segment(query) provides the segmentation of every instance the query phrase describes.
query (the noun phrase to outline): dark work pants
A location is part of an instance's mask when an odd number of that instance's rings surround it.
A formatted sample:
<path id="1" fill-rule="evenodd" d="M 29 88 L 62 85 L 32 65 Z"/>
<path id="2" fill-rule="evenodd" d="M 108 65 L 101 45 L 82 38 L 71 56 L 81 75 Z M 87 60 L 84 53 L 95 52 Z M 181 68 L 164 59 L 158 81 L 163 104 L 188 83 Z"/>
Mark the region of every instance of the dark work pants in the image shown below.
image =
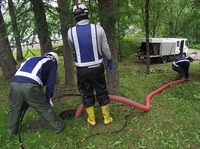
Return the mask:
<path id="1" fill-rule="evenodd" d="M 45 95 L 43 92 L 43 88 L 33 84 L 27 83 L 19 83 L 13 82 L 10 84 L 10 88 L 9 105 L 10 109 L 8 115 L 8 127 L 7 131 L 10 133 L 16 134 L 18 133 L 19 123 L 20 118 L 23 111 L 29 106 L 33 108 L 52 128 L 55 131 L 63 128 L 63 124 L 58 118 L 56 114 L 50 104 L 49 104 Z"/>
<path id="2" fill-rule="evenodd" d="M 85 108 L 92 106 L 95 104 L 95 94 L 100 106 L 103 106 L 109 103 L 110 101 L 106 85 L 104 70 L 104 65 L 102 64 L 99 66 L 94 68 L 82 67 L 77 67 L 77 85 L 80 93 L 81 93 L 83 100 L 83 104 Z"/>
<path id="3" fill-rule="evenodd" d="M 185 74 L 185 72 L 182 68 L 178 67 L 177 67 L 172 64 L 172 69 L 178 73 L 178 74 L 175 79 L 175 80 L 179 80 L 183 78 Z"/>

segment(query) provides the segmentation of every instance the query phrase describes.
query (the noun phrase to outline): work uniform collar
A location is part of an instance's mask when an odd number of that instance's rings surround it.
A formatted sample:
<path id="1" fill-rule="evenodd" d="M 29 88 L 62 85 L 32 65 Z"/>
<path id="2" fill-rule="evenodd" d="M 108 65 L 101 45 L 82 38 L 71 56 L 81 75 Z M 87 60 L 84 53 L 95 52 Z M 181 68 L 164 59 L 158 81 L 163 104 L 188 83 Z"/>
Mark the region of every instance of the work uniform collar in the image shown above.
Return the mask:
<path id="1" fill-rule="evenodd" d="M 84 25 L 89 24 L 89 20 L 87 19 L 85 19 L 80 21 L 75 25 Z"/>

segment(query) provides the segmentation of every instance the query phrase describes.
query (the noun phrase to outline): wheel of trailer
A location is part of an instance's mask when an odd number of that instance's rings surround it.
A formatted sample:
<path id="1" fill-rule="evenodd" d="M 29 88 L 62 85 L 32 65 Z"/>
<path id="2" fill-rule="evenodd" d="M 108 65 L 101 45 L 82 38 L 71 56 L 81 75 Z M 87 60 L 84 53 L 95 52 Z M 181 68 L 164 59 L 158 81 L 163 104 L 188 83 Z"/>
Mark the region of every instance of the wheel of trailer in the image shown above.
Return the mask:
<path id="1" fill-rule="evenodd" d="M 166 56 L 163 56 L 161 59 L 162 64 L 163 63 L 166 63 L 168 59 Z"/>

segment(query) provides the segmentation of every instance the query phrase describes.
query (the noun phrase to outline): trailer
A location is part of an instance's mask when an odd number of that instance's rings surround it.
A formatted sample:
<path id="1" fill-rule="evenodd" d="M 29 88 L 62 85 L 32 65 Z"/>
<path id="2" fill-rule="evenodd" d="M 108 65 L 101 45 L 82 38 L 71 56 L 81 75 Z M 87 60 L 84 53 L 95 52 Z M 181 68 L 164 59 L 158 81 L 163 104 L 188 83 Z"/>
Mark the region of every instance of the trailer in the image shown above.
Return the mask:
<path id="1" fill-rule="evenodd" d="M 165 63 L 168 61 L 173 60 L 180 57 L 186 57 L 188 52 L 188 39 L 184 38 L 149 38 L 149 42 L 150 58 L 151 61 L 162 62 L 160 63 Z M 147 58 L 146 42 L 146 38 L 135 38 L 135 41 L 141 43 L 140 47 L 137 48 L 137 53 L 136 53 L 133 55 L 135 59 L 136 58 L 142 60 L 146 60 Z"/>

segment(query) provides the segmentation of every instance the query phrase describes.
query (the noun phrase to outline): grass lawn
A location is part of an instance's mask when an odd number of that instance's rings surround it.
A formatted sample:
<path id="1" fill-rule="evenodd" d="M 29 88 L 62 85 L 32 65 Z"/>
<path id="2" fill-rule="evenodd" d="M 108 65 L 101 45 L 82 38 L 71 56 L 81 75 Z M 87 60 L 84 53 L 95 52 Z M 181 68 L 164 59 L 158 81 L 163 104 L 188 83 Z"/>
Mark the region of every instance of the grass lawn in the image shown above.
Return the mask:
<path id="1" fill-rule="evenodd" d="M 87 116 L 84 111 L 83 115 L 78 118 L 71 118 L 65 119 L 66 124 L 66 129 L 62 132 L 58 134 L 53 133 L 49 126 L 46 126 L 34 132 L 29 131 L 26 127 L 28 123 L 39 118 L 39 116 L 33 109 L 29 108 L 24 117 L 22 125 L 21 136 L 22 142 L 25 149 L 103 149 L 107 148 L 112 149 L 196 149 L 200 148 L 200 131 L 199 127 L 200 121 L 200 92 L 200 61 L 194 61 L 190 67 L 190 78 L 195 80 L 172 85 L 158 94 L 152 97 L 150 101 L 150 109 L 148 112 L 144 112 L 131 106 L 119 102 L 111 101 L 111 115 L 114 119 L 114 122 L 108 125 L 104 125 L 100 107 L 97 102 L 95 105 L 96 119 L 97 124 L 95 127 L 89 126 L 86 121 Z M 150 73 L 149 75 L 145 75 L 146 67 L 145 63 L 139 60 L 135 60 L 131 58 L 128 58 L 119 63 L 120 91 L 122 96 L 139 103 L 145 105 L 145 99 L 148 94 L 174 79 L 177 74 L 171 68 L 171 62 L 163 64 L 151 64 Z M 8 113 L 9 81 L 0 81 L 0 126 L 1 130 L 0 137 L 0 149 L 20 149 L 18 135 L 10 135 L 6 132 Z M 66 109 L 77 108 L 81 103 L 81 98 L 78 96 L 64 96 L 54 103 L 54 108 L 57 114 Z M 66 86 L 63 84 L 64 80 L 63 75 L 63 62 L 60 56 L 59 73 L 61 81 L 61 90 L 62 94 L 74 93 L 78 93 L 76 86 Z M 31 56 L 29 53 L 27 57 Z"/>

